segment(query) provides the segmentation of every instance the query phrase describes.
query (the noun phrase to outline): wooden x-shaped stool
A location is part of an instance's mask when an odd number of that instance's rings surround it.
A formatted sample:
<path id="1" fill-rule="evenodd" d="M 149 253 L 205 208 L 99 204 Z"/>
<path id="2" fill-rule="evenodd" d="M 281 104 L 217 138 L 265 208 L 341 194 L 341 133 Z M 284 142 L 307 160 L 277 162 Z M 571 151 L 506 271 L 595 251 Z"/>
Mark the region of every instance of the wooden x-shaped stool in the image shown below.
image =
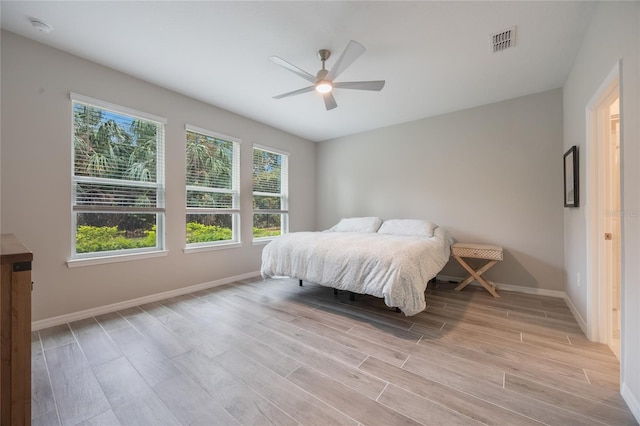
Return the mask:
<path id="1" fill-rule="evenodd" d="M 494 297 L 500 297 L 496 291 L 494 283 L 483 278 L 482 275 L 497 263 L 503 259 L 503 251 L 502 247 L 489 245 L 458 243 L 451 246 L 452 256 L 471 274 L 454 289 L 460 291 L 473 281 L 476 280 Z M 470 258 L 485 259 L 489 261 L 486 264 L 475 271 L 463 258 Z"/>

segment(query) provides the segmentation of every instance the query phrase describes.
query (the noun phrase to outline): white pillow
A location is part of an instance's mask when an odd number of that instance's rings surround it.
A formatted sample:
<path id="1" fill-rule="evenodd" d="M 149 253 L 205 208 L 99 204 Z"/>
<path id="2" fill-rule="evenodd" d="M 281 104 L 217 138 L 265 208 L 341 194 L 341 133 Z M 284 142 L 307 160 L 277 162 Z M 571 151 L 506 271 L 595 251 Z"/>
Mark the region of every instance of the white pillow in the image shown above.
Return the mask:
<path id="1" fill-rule="evenodd" d="M 383 222 L 378 231 L 378 233 L 402 236 L 432 237 L 437 226 L 430 222 L 424 220 L 406 219 L 391 219 Z"/>
<path id="2" fill-rule="evenodd" d="M 351 232 L 374 233 L 379 229 L 383 219 L 376 217 L 354 217 L 352 218 L 342 218 L 339 223 L 330 229 L 330 231 L 337 232 Z"/>

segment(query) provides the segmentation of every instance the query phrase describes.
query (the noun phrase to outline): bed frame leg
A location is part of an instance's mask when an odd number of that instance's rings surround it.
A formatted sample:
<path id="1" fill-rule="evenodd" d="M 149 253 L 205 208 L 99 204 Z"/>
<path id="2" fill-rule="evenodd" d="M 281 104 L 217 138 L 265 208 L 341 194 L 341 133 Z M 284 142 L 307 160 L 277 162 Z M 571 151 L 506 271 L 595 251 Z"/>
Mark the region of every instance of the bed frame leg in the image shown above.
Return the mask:
<path id="1" fill-rule="evenodd" d="M 303 286 L 303 282 L 301 278 L 299 281 L 299 286 Z"/>
<path id="2" fill-rule="evenodd" d="M 338 294 L 338 289 L 334 288 L 333 291 L 334 296 L 337 296 Z"/>
<path id="3" fill-rule="evenodd" d="M 427 289 L 429 288 L 429 284 L 431 284 L 434 289 L 437 283 L 437 276 L 428 281 L 426 290 Z"/>

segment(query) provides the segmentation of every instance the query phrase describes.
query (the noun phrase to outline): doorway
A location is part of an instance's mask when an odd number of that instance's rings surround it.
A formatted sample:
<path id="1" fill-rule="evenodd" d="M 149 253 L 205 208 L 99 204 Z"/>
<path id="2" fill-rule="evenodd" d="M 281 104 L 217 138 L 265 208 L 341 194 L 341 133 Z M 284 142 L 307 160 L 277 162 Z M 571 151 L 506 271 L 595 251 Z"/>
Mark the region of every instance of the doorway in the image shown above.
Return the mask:
<path id="1" fill-rule="evenodd" d="M 609 157 L 605 159 L 606 168 L 605 173 L 608 189 L 605 193 L 605 202 L 608 206 L 608 211 L 606 227 L 609 231 L 606 236 L 611 235 L 610 239 L 605 238 L 605 243 L 612 246 L 607 250 L 611 257 L 610 262 L 606 262 L 608 266 L 607 277 L 609 281 L 604 284 L 611 288 L 611 341 L 609 345 L 616 356 L 620 359 L 621 299 L 620 285 L 621 275 L 621 219 L 622 221 L 620 174 L 620 130 L 619 97 L 618 88 L 616 87 L 610 109 L 608 124 L 610 132 L 606 132 L 605 150 Z"/>
<path id="2" fill-rule="evenodd" d="M 587 174 L 588 202 L 587 211 L 589 278 L 590 283 L 588 293 L 589 305 L 588 326 L 590 339 L 608 345 L 617 357 L 620 358 L 621 314 L 621 280 L 622 234 L 621 181 L 620 116 L 619 63 L 614 68 L 596 93 L 587 107 Z"/>

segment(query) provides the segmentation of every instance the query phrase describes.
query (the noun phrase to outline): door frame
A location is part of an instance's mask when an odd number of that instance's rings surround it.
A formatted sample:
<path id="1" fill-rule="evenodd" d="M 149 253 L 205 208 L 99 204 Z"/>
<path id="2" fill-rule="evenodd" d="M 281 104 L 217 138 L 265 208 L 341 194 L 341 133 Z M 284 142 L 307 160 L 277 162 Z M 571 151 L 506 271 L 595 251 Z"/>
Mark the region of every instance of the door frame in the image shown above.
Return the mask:
<path id="1" fill-rule="evenodd" d="M 605 280 L 606 268 L 600 265 L 605 256 L 605 219 L 600 213 L 604 208 L 604 200 L 601 195 L 605 190 L 605 183 L 601 178 L 605 170 L 604 163 L 607 157 L 604 151 L 605 147 L 599 143 L 604 137 L 604 132 L 610 127 L 604 125 L 605 107 L 613 93 L 617 90 L 620 101 L 620 121 L 622 129 L 622 96 L 620 72 L 621 68 L 621 61 L 617 61 L 614 66 L 586 106 L 586 126 L 587 124 L 586 156 L 587 204 L 586 202 L 587 252 L 587 320 L 588 338 L 593 341 L 609 345 L 612 341 L 612 318 L 611 314 L 612 294 L 610 286 L 599 285 Z M 620 158 L 621 189 L 620 202 L 622 207 L 622 130 L 620 136 L 621 147 Z M 621 232 L 620 239 L 622 258 L 624 247 L 622 240 L 625 232 Z M 621 287 L 623 281 L 621 277 Z M 621 339 L 623 334 L 621 329 Z"/>

